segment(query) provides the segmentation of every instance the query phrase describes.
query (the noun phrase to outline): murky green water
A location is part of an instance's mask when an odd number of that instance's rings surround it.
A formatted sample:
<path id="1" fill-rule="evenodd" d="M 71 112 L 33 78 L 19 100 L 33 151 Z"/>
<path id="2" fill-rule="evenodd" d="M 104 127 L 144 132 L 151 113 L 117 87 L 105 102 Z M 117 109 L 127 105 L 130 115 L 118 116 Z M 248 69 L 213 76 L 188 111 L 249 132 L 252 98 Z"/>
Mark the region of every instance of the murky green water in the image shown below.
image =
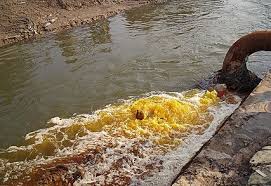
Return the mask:
<path id="1" fill-rule="evenodd" d="M 221 68 L 222 62 L 227 50 L 233 42 L 241 36 L 251 31 L 271 28 L 271 0 L 174 0 L 163 5 L 147 6 L 132 10 L 104 21 L 91 25 L 52 35 L 37 41 L 0 48 L 0 147 L 4 148 L 10 145 L 19 144 L 24 135 L 29 132 L 46 126 L 46 121 L 55 116 L 66 117 L 70 116 L 74 113 L 88 113 L 107 104 L 112 103 L 119 99 L 156 90 L 175 91 L 187 89 L 203 78 L 207 77 L 211 73 Z M 270 61 L 271 53 L 263 52 L 250 57 L 250 68 L 260 76 L 271 67 Z"/>

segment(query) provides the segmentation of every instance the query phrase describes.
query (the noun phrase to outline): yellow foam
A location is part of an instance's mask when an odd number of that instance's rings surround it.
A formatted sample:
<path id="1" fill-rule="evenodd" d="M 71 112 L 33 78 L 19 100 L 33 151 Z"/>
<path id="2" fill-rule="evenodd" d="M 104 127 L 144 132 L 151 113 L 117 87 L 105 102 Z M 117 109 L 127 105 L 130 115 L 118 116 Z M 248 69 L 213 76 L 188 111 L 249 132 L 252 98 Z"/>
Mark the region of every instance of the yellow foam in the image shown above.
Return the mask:
<path id="1" fill-rule="evenodd" d="M 102 130 L 109 132 L 111 135 L 124 136 L 128 138 L 141 137 L 145 139 L 150 139 L 159 145 L 172 145 L 174 146 L 180 142 L 180 139 L 174 137 L 191 130 L 191 129 L 196 126 L 210 123 L 213 118 L 207 110 L 211 106 L 217 104 L 219 100 L 215 91 L 210 92 L 208 90 L 200 99 L 200 104 L 195 104 L 185 101 L 181 101 L 174 98 L 170 98 L 159 96 L 148 97 L 139 99 L 129 105 L 122 105 L 113 109 L 113 111 L 109 113 L 100 112 L 99 119 L 94 123 L 90 123 L 86 124 L 86 127 L 100 125 Z M 136 114 L 139 110 L 144 115 L 144 119 L 141 120 L 136 118 Z"/>
<path id="2" fill-rule="evenodd" d="M 201 96 L 198 103 L 191 103 L 186 100 L 195 96 L 200 91 L 192 91 L 185 94 L 184 101 L 173 97 L 158 96 L 160 95 L 143 98 L 141 98 L 130 103 L 126 103 L 116 106 L 112 106 L 96 113 L 97 115 L 96 119 L 86 122 L 79 122 L 59 128 L 51 129 L 44 133 L 40 134 L 37 132 L 25 143 L 33 146 L 30 148 L 25 148 L 25 150 L 20 150 L 18 154 L 15 152 L 2 154 L 1 156 L 15 161 L 29 158 L 33 158 L 38 155 L 53 155 L 55 149 L 62 149 L 75 143 L 76 138 L 84 136 L 91 132 L 97 132 L 104 131 L 110 134 L 112 137 L 121 136 L 128 138 L 141 138 L 145 140 L 149 140 L 162 147 L 176 147 L 181 141 L 181 136 L 192 130 L 200 128 L 203 129 L 210 124 L 213 119 L 212 115 L 208 111 L 209 107 L 217 104 L 219 100 L 215 91 L 210 92 L 208 91 Z M 35 140 L 38 135 L 42 135 L 42 142 L 35 144 Z M 137 112 L 142 113 L 144 117 L 138 120 L 136 116 Z"/>

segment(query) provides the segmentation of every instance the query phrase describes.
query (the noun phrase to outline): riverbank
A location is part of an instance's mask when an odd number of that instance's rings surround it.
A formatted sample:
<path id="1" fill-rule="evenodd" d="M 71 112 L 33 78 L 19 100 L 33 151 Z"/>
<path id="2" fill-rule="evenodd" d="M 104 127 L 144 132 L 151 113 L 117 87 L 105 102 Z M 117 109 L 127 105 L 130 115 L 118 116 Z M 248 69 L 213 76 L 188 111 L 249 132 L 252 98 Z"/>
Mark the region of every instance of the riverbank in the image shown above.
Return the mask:
<path id="1" fill-rule="evenodd" d="M 193 186 L 218 185 L 270 185 L 270 170 L 265 167 L 270 167 L 270 151 L 267 150 L 271 148 L 266 146 L 271 146 L 271 127 L 270 123 L 271 117 L 271 107 L 270 103 L 271 95 L 271 75 L 270 71 L 257 87 L 227 121 L 214 137 L 206 144 L 198 154 L 182 171 L 174 186 L 184 186 L 189 185 Z"/>
<path id="2" fill-rule="evenodd" d="M 56 32 L 73 27 L 91 23 L 92 22 L 99 19 L 104 19 L 119 13 L 122 11 L 150 3 L 156 3 L 159 1 L 153 0 L 141 0 L 137 1 L 133 0 L 95 0 L 91 1 L 81 0 L 77 1 L 71 0 L 40 0 L 36 1 L 32 0 L 13 0 L 9 1 L 0 1 L 0 47 L 9 44 L 15 43 L 19 41 L 36 38 L 50 32 Z"/>

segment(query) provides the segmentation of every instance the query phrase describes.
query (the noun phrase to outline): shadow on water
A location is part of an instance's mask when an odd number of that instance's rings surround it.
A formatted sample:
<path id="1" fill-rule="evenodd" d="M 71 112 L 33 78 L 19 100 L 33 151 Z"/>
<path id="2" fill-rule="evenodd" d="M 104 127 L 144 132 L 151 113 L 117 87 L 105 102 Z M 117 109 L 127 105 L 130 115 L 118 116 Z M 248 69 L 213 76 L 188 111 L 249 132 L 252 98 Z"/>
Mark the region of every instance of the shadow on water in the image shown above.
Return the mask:
<path id="1" fill-rule="evenodd" d="M 192 0 L 177 1 L 173 0 L 161 5 L 151 5 L 127 11 L 123 14 L 79 28 L 51 35 L 46 38 L 29 43 L 15 45 L 0 49 L 0 122 L 1 126 L 0 137 L 1 142 L 0 148 L 19 143 L 24 135 L 29 132 L 47 126 L 46 121 L 55 116 L 69 117 L 74 113 L 88 113 L 123 98 L 152 91 L 180 91 L 192 87 L 194 84 L 220 68 L 226 52 L 232 43 L 241 36 L 252 31 L 270 28 L 270 0 L 259 1 L 255 0 Z M 270 67 L 270 54 L 266 53 L 252 55 L 248 66 L 259 75 Z"/>
<path id="2" fill-rule="evenodd" d="M 67 60 L 64 61 L 67 63 L 75 63 L 77 60 L 76 56 L 75 58 L 77 52 L 76 51 L 75 46 L 74 46 L 76 42 L 76 37 L 75 39 L 72 35 L 72 33 L 59 33 L 58 35 L 57 33 L 55 38 L 58 42 L 59 40 L 58 45 L 60 49 L 61 47 L 62 52 L 62 56 L 66 57 Z"/>
<path id="3" fill-rule="evenodd" d="M 77 62 L 80 63 L 83 57 L 89 57 L 88 54 L 94 55 L 98 53 L 111 53 L 111 48 L 106 46 L 106 44 L 110 44 L 112 42 L 111 39 L 109 21 L 107 20 L 102 21 L 96 22 L 91 25 L 87 27 L 78 28 L 78 30 L 61 32 L 56 34 L 54 38 L 56 41 L 57 45 L 61 51 L 61 56 L 64 57 L 64 62 L 68 64 Z"/>
<path id="4" fill-rule="evenodd" d="M 112 41 L 110 33 L 110 24 L 109 20 L 104 20 L 97 22 L 89 27 L 90 29 L 91 37 L 90 35 L 91 40 L 94 45 L 104 44 L 111 43 Z"/>

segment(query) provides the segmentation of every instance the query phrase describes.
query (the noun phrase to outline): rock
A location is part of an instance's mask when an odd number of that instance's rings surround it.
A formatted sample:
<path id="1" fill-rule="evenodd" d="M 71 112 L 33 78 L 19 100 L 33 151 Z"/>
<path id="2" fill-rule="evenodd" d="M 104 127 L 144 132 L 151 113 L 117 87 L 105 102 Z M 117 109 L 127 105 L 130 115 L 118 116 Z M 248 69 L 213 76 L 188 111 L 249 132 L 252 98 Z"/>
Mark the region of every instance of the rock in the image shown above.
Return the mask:
<path id="1" fill-rule="evenodd" d="M 271 146 L 264 146 L 261 151 L 259 151 L 254 155 L 250 161 L 252 168 L 255 172 L 250 175 L 250 177 L 248 181 L 248 185 L 271 185 Z"/>
<path id="2" fill-rule="evenodd" d="M 71 27 L 75 27 L 77 25 L 76 22 L 77 21 L 72 21 L 74 20 L 70 21 L 70 25 Z"/>
<path id="3" fill-rule="evenodd" d="M 51 24 L 52 23 L 48 22 L 46 23 L 45 23 L 44 27 L 47 27 L 51 25 Z"/>
<path id="4" fill-rule="evenodd" d="M 57 19 L 58 18 L 54 18 L 49 21 L 51 24 L 55 22 Z"/>
<path id="5" fill-rule="evenodd" d="M 47 31 L 52 31 L 54 28 L 52 24 L 50 23 L 51 24 L 47 24 L 47 26 L 44 26 L 44 30 Z"/>
<path id="6" fill-rule="evenodd" d="M 250 161 L 250 162 L 253 166 L 264 165 L 262 164 L 267 164 L 271 165 L 271 150 L 267 148 L 270 148 L 270 146 L 268 146 L 266 147 L 260 151 L 259 151 L 254 155 Z"/>
<path id="7" fill-rule="evenodd" d="M 43 27 L 45 31 L 50 31 L 54 28 L 52 28 L 52 23 L 48 22 L 46 23 L 45 23 Z"/>
<path id="8" fill-rule="evenodd" d="M 271 146 L 266 146 L 261 149 L 263 150 L 271 150 Z"/>
<path id="9" fill-rule="evenodd" d="M 261 169 L 256 169 L 256 170 L 250 177 L 248 181 L 248 185 L 271 185 L 271 168 L 269 167 L 263 166 L 265 167 L 261 167 Z"/>

